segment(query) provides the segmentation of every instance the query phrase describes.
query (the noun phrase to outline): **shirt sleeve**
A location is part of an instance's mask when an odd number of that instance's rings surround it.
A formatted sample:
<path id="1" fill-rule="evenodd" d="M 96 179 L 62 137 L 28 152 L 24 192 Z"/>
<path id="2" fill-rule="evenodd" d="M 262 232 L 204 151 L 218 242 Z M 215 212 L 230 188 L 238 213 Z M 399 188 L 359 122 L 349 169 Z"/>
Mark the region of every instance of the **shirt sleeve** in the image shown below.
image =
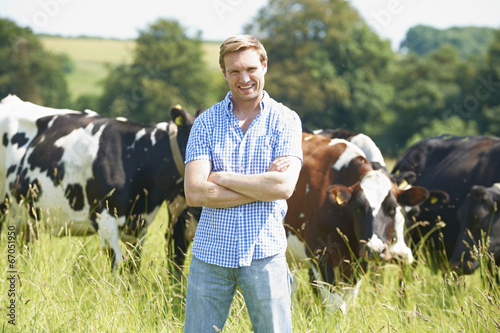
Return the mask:
<path id="1" fill-rule="evenodd" d="M 302 123 L 297 113 L 282 105 L 283 111 L 278 127 L 278 138 L 274 158 L 282 156 L 297 156 L 301 161 L 303 160 L 302 143 Z"/>
<path id="2" fill-rule="evenodd" d="M 208 160 L 212 161 L 212 156 L 210 148 L 210 138 L 207 127 L 203 124 L 203 117 L 196 118 L 191 130 L 186 147 L 186 151 L 185 164 L 193 160 Z"/>

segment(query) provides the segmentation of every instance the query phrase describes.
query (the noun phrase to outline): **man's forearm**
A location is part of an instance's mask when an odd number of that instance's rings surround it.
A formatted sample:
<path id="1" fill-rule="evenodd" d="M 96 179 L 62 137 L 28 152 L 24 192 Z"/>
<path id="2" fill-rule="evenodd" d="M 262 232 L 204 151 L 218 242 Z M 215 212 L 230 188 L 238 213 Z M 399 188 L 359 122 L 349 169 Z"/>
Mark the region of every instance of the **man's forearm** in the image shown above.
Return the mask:
<path id="1" fill-rule="evenodd" d="M 285 180 L 283 175 L 277 172 L 267 172 L 260 174 L 251 174 L 253 175 L 227 172 L 216 172 L 211 175 L 210 180 L 223 187 L 258 201 L 270 201 L 288 198 L 286 190 L 284 188 Z"/>
<path id="2" fill-rule="evenodd" d="M 208 182 L 201 189 L 201 187 L 196 191 L 191 191 L 189 196 L 187 198 L 187 202 L 189 206 L 209 207 L 210 208 L 227 208 L 241 205 L 257 201 L 254 199 L 214 183 Z"/>
<path id="3" fill-rule="evenodd" d="M 219 185 L 231 190 L 259 201 L 272 201 L 282 199 L 288 199 L 292 194 L 300 171 L 301 165 L 300 160 L 293 157 L 289 158 L 284 157 L 275 160 L 267 172 L 259 174 L 243 174 L 228 172 L 214 172 L 210 174 L 208 180 Z"/>
<path id="4" fill-rule="evenodd" d="M 192 161 L 186 165 L 186 174 L 184 183 L 186 199 L 189 206 L 196 207 L 222 208 L 226 208 L 249 203 L 255 201 L 255 200 L 246 196 L 209 181 L 211 165 L 209 161 L 198 160 L 200 161 Z"/>
<path id="5" fill-rule="evenodd" d="M 192 161 L 186 165 L 185 191 L 187 202 L 189 206 L 200 206 L 214 208 L 227 208 L 241 205 L 257 201 L 270 201 L 289 198 L 292 194 L 301 168 L 301 162 L 298 158 L 281 157 L 274 160 L 267 172 L 259 174 L 242 174 L 227 172 L 211 172 L 211 163 L 204 161 Z"/>

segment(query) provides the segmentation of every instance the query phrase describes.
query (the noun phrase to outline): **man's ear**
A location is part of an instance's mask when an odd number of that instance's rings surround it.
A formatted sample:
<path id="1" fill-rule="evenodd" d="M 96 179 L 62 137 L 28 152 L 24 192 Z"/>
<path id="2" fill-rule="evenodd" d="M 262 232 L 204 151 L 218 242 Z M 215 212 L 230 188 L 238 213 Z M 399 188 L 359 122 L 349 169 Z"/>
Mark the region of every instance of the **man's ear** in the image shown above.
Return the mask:
<path id="1" fill-rule="evenodd" d="M 225 69 L 222 67 L 220 67 L 224 78 L 227 82 L 227 78 Z"/>
<path id="2" fill-rule="evenodd" d="M 262 63 L 263 68 L 264 72 L 265 75 L 267 72 L 267 70 L 268 58 L 266 57 L 264 61 Z"/>

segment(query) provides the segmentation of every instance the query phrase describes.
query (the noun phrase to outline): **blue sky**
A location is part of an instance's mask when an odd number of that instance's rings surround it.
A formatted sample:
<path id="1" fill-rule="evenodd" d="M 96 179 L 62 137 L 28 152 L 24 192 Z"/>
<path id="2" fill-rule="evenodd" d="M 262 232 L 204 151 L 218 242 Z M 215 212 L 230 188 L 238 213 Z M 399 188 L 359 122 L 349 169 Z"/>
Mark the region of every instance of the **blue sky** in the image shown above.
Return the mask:
<path id="1" fill-rule="evenodd" d="M 231 35 L 241 33 L 243 26 L 254 18 L 258 10 L 267 4 L 269 0 L 187 0 L 177 1 L 165 0 L 161 1 L 145 0 L 138 1 L 120 0 L 5 0 L 0 3 L 0 17 L 12 19 L 22 26 L 30 26 L 36 34 L 42 32 L 70 36 L 85 35 L 120 38 L 136 38 L 138 29 L 143 29 L 160 17 L 177 19 L 184 26 L 194 31 L 201 30 L 205 40 L 222 40 Z M 418 24 L 424 24 L 440 28 L 447 28 L 453 26 L 485 26 L 500 28 L 500 0 L 455 1 L 451 0 L 348 0 L 360 13 L 382 38 L 390 39 L 393 49 L 397 49 L 409 28 Z"/>

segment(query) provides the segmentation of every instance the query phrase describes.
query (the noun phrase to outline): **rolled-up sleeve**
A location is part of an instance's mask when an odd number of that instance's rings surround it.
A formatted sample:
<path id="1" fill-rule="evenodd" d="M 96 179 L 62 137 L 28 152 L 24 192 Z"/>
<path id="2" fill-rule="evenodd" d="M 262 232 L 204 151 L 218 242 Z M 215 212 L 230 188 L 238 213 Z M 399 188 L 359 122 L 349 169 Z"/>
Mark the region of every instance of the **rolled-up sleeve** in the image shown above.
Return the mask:
<path id="1" fill-rule="evenodd" d="M 281 156 L 296 156 L 302 161 L 303 157 L 302 146 L 302 123 L 297 113 L 286 108 L 286 111 L 283 112 L 278 127 L 278 132 L 279 134 L 277 139 L 274 158 Z"/>
<path id="2" fill-rule="evenodd" d="M 198 117 L 195 121 L 191 130 L 186 147 L 186 151 L 185 164 L 191 161 L 196 160 L 212 160 L 212 155 L 210 147 L 210 141 L 209 134 L 206 127 L 203 123 L 203 117 Z"/>

